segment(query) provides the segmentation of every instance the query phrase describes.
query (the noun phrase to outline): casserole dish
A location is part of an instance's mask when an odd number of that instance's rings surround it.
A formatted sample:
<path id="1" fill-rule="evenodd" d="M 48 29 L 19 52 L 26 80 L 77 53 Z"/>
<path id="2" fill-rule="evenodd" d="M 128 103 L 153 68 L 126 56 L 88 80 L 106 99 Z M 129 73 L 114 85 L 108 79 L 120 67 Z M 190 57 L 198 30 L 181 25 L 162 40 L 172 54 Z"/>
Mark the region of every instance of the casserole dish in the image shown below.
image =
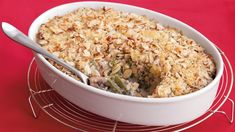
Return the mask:
<path id="1" fill-rule="evenodd" d="M 187 122 L 193 120 L 202 115 L 208 110 L 212 103 L 216 94 L 220 79 L 223 72 L 223 62 L 220 54 L 212 42 L 211 42 L 205 37 L 197 31 L 189 26 L 175 19 L 159 13 L 145 9 L 133 6 L 115 3 L 105 2 L 77 2 L 63 5 L 50 9 L 38 17 L 32 24 L 29 30 L 29 37 L 36 42 L 36 35 L 41 24 L 46 22 L 55 16 L 60 16 L 82 7 L 99 8 L 103 7 L 103 6 L 112 8 L 119 11 L 131 12 L 140 15 L 145 15 L 149 18 L 157 21 L 163 25 L 176 28 L 182 31 L 184 35 L 195 40 L 197 42 L 214 58 L 216 65 L 216 76 L 212 82 L 204 88 L 196 92 L 180 96 L 168 98 L 150 98 L 134 97 L 117 94 L 94 88 L 94 87 L 86 85 L 63 73 L 52 65 L 42 56 L 38 54 L 35 54 L 36 61 L 40 72 L 45 81 L 57 92 L 66 99 L 84 109 L 94 113 L 111 119 L 135 124 L 148 125 L 172 125 Z"/>

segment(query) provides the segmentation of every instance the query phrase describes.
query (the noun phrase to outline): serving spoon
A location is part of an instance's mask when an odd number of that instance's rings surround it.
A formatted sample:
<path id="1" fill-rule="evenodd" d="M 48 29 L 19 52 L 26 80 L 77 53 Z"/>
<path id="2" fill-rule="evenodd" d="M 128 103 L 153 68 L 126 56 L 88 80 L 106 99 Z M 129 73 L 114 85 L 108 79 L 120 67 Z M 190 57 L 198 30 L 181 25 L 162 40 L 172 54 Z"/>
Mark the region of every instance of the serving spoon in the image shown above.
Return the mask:
<path id="1" fill-rule="evenodd" d="M 89 80 L 89 77 L 74 67 L 64 61 L 65 60 L 60 59 L 54 55 L 45 50 L 37 43 L 33 41 L 27 36 L 16 28 L 10 24 L 5 22 L 2 22 L 2 29 L 3 31 L 8 37 L 22 45 L 44 56 L 45 57 L 50 59 L 61 65 L 69 70 L 78 76 L 84 84 L 88 84 Z"/>

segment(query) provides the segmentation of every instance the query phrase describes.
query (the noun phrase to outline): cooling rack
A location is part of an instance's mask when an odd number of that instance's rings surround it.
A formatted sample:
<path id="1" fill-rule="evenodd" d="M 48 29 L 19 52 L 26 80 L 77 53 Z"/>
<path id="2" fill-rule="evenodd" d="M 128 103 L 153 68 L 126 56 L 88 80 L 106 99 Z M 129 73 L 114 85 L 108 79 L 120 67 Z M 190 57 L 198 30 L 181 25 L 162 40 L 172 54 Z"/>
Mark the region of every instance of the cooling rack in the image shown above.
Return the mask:
<path id="1" fill-rule="evenodd" d="M 117 132 L 134 132 L 159 131 L 157 132 L 166 131 L 182 131 L 190 128 L 195 126 L 204 121 L 210 117 L 215 114 L 222 114 L 227 119 L 229 123 L 233 123 L 234 115 L 234 102 L 229 96 L 233 86 L 233 70 L 229 61 L 224 52 L 219 49 L 224 61 L 224 72 L 221 79 L 219 88 L 213 104 L 210 108 L 205 114 L 198 118 L 190 122 L 185 123 L 177 125 L 165 126 L 146 126 L 140 125 L 130 124 L 109 119 L 94 114 L 82 109 L 68 101 L 57 93 L 44 81 L 39 72 L 34 57 L 29 65 L 27 78 L 30 95 L 28 99 L 34 118 L 37 119 L 40 115 L 40 111 L 42 111 L 57 121 L 67 126 L 80 131 L 91 131 L 102 132 L 106 131 Z M 226 112 L 221 109 L 225 102 L 231 103 L 231 112 Z"/>

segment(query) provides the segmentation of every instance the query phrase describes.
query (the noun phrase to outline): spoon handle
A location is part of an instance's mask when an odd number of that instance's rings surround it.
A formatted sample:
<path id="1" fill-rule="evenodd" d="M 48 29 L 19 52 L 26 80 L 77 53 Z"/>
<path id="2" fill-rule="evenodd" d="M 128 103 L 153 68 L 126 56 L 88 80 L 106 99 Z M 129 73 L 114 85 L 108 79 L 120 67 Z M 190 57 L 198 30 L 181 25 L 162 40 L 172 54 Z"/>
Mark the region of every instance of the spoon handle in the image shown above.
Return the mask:
<path id="1" fill-rule="evenodd" d="M 76 74 L 82 81 L 83 83 L 87 84 L 88 80 L 88 77 L 84 74 L 78 70 L 74 67 L 60 59 L 54 55 L 45 50 L 41 47 L 35 42 L 30 39 L 23 33 L 17 29 L 13 26 L 5 22 L 2 22 L 2 29 L 6 35 L 12 39 L 13 40 L 28 48 L 29 48 L 38 53 L 46 57 L 51 59 L 64 67 L 68 69 L 72 72 Z"/>

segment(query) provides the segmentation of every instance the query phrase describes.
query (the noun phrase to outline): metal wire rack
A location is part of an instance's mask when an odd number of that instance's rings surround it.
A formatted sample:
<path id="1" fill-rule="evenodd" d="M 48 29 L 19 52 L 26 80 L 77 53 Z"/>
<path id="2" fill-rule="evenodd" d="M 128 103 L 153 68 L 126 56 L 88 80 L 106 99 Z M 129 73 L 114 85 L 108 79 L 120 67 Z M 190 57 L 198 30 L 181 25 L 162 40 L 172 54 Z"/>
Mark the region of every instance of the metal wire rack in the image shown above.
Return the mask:
<path id="1" fill-rule="evenodd" d="M 108 131 L 117 132 L 115 131 L 130 132 L 135 131 L 135 132 L 158 131 L 182 131 L 190 128 L 195 126 L 204 121 L 216 113 L 221 114 L 227 119 L 229 123 L 233 123 L 234 115 L 234 102 L 229 96 L 233 86 L 233 70 L 229 61 L 225 54 L 220 49 L 220 52 L 223 57 L 225 66 L 223 75 L 221 79 L 220 86 L 213 104 L 207 112 L 202 116 L 190 122 L 177 125 L 167 126 L 145 126 L 125 123 L 105 118 L 86 111 L 71 103 L 58 94 L 44 81 L 39 72 L 34 58 L 32 60 L 29 66 L 27 78 L 29 91 L 30 91 L 30 95 L 28 99 L 34 118 L 38 118 L 41 110 L 54 119 L 59 122 L 67 126 L 80 131 L 95 131 L 99 132 Z M 224 111 L 220 110 L 221 106 L 227 101 L 231 104 L 231 114 L 229 115 Z"/>

